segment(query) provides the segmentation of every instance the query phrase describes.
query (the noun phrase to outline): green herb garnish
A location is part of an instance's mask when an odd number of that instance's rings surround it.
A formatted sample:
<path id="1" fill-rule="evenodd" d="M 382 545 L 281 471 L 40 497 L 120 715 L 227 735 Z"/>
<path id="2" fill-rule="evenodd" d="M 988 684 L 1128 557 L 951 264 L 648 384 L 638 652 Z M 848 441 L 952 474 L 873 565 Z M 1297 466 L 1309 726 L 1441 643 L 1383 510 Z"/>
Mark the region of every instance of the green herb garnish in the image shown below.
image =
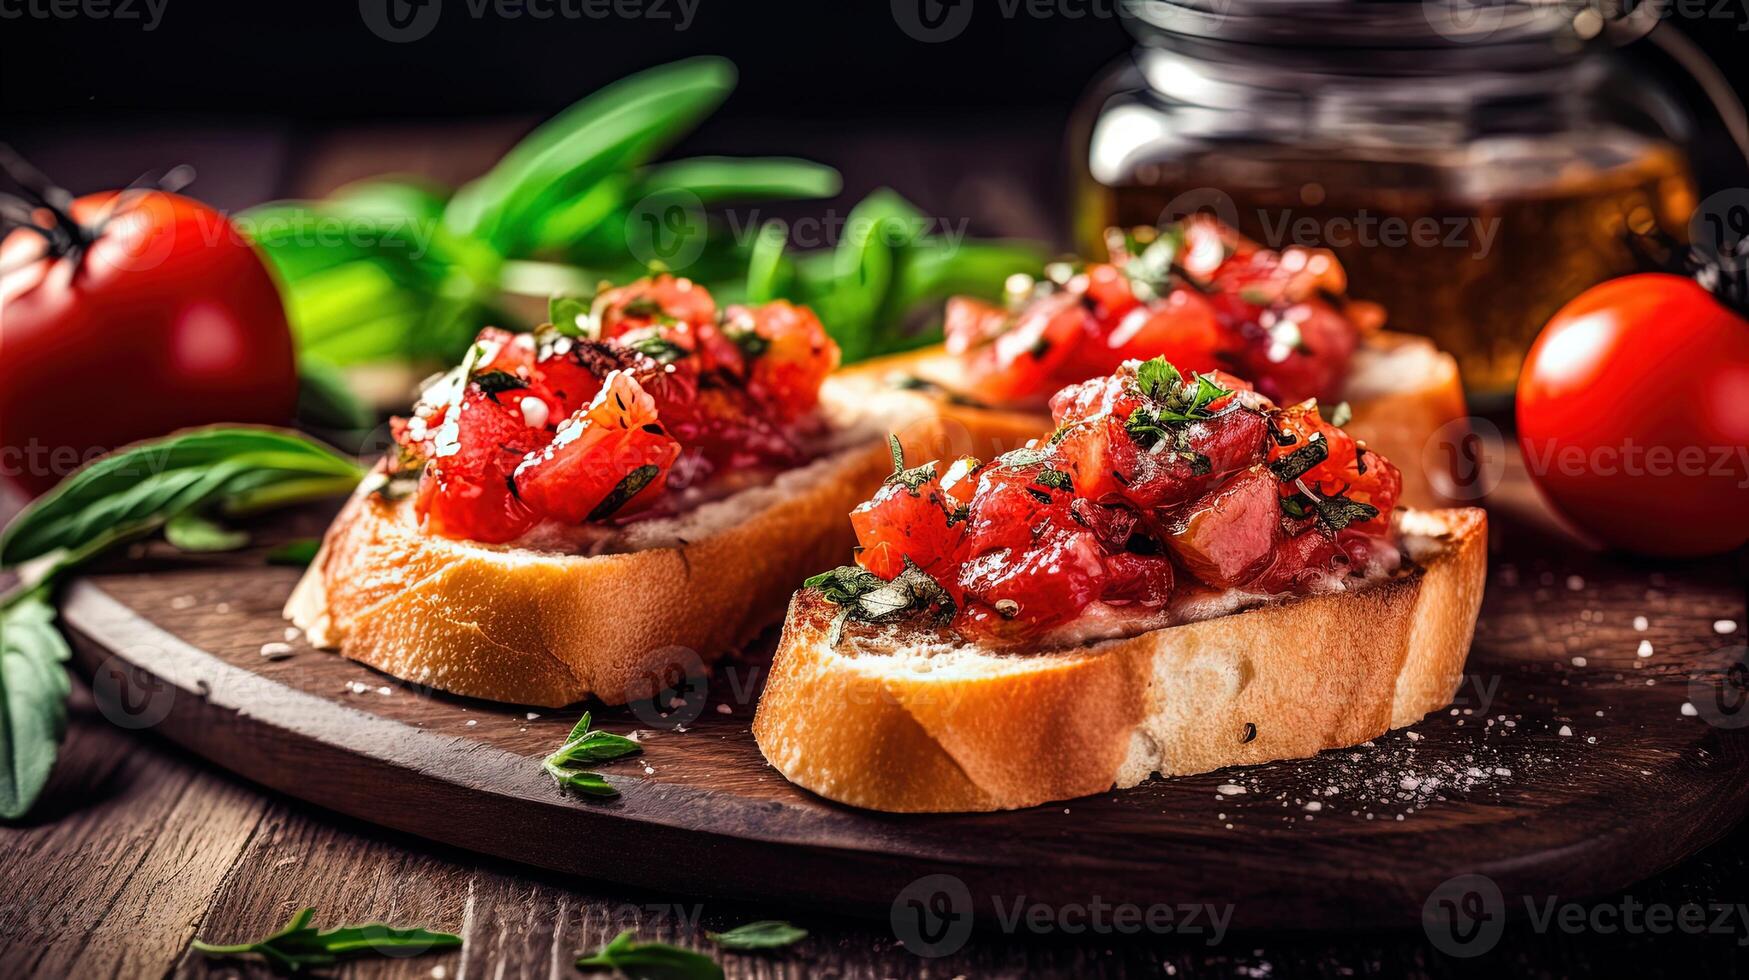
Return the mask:
<path id="1" fill-rule="evenodd" d="M 625 506 L 628 502 L 652 483 L 661 473 L 660 467 L 654 464 L 645 464 L 634 469 L 617 484 L 614 488 L 587 516 L 587 520 L 596 521 L 608 518 Z"/>
<path id="2" fill-rule="evenodd" d="M 580 970 L 612 969 L 632 978 L 647 978 L 651 980 L 723 980 L 723 969 L 707 955 L 658 942 L 636 942 L 636 930 L 627 929 L 597 952 L 578 959 L 575 964 Z"/>
<path id="3" fill-rule="evenodd" d="M 250 536 L 243 531 L 227 528 L 196 513 L 186 512 L 169 519 L 164 526 L 164 539 L 179 551 L 190 553 L 228 552 L 240 549 L 248 545 Z"/>
<path id="4" fill-rule="evenodd" d="M 555 332 L 564 337 L 577 338 L 585 336 L 586 332 L 583 324 L 589 320 L 591 301 L 572 297 L 555 296 L 550 299 L 548 309 L 548 321 Z"/>
<path id="5" fill-rule="evenodd" d="M 791 945 L 805 938 L 809 932 L 783 920 L 764 920 L 744 924 L 723 932 L 706 932 L 707 938 L 719 945 L 730 949 L 745 950 L 770 949 Z"/>
<path id="6" fill-rule="evenodd" d="M 690 353 L 687 349 L 661 335 L 652 335 L 631 341 L 626 345 L 662 364 L 671 364 L 683 359 Z"/>
<path id="7" fill-rule="evenodd" d="M 496 400 L 498 395 L 512 391 L 525 390 L 529 388 L 527 381 L 509 372 L 501 370 L 492 370 L 474 376 L 471 380 L 482 392 Z"/>
<path id="8" fill-rule="evenodd" d="M 770 340 L 751 329 L 728 332 L 726 336 L 739 348 L 746 359 L 753 360 L 765 354 L 770 348 Z"/>
<path id="9" fill-rule="evenodd" d="M 1313 505 L 1323 523 L 1333 531 L 1340 531 L 1357 522 L 1364 522 L 1376 518 L 1380 512 L 1376 507 L 1366 503 L 1355 501 L 1341 494 L 1320 497 L 1314 494 L 1310 496 Z"/>
<path id="10" fill-rule="evenodd" d="M 1046 467 L 1035 476 L 1034 482 L 1040 486 L 1055 490 L 1072 491 L 1073 483 L 1069 474 L 1064 471 Z"/>
<path id="11" fill-rule="evenodd" d="M 1328 459 L 1329 455 L 1329 445 L 1320 432 L 1316 433 L 1300 446 L 1269 465 L 1270 470 L 1281 481 L 1293 481 Z"/>
<path id="12" fill-rule="evenodd" d="M 844 624 L 851 619 L 869 623 L 891 622 L 908 613 L 935 610 L 934 617 L 939 624 L 950 623 L 957 609 L 952 597 L 938 582 L 906 557 L 903 571 L 890 582 L 861 568 L 845 566 L 810 577 L 804 583 L 805 587 L 819 589 L 828 601 L 843 607 L 830 626 L 827 639 L 828 646 L 836 646 L 841 637 Z"/>
<path id="13" fill-rule="evenodd" d="M 886 478 L 884 484 L 897 484 L 905 486 L 912 496 L 919 496 L 921 487 L 936 477 L 936 465 L 934 461 L 909 469 L 905 468 L 903 448 L 897 435 L 889 434 L 889 448 L 895 471 Z"/>
<path id="14" fill-rule="evenodd" d="M 399 958 L 426 952 L 459 948 L 463 941 L 457 935 L 418 928 L 398 928 L 376 923 L 342 927 L 321 931 L 310 925 L 316 909 L 308 906 L 297 913 L 278 931 L 256 942 L 231 945 L 216 945 L 196 939 L 190 944 L 194 950 L 210 957 L 260 956 L 276 971 L 293 973 L 312 968 L 331 966 L 343 959 L 374 955 Z"/>
<path id="15" fill-rule="evenodd" d="M 66 723 L 70 683 L 65 665 L 70 657 L 70 649 L 54 625 L 54 612 L 45 589 L 33 589 L 0 600 L 0 677 L 3 681 L 4 709 L 0 718 L 0 818 L 11 820 L 23 817 L 38 797 L 52 770 Z"/>
<path id="16" fill-rule="evenodd" d="M 616 734 L 590 729 L 591 715 L 586 711 L 574 726 L 563 745 L 543 760 L 542 767 L 560 787 L 575 790 L 587 796 L 605 798 L 619 795 L 600 773 L 579 769 L 580 765 L 617 759 L 641 752 L 641 746 L 636 741 Z"/>

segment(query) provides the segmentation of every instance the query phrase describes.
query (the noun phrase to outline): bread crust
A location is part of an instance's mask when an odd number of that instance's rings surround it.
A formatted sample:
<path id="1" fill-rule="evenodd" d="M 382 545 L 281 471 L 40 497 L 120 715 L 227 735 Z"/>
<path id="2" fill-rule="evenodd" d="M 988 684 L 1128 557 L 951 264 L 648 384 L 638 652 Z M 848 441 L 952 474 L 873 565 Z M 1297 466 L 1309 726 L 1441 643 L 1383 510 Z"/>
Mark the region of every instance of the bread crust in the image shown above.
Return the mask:
<path id="1" fill-rule="evenodd" d="M 883 436 L 889 425 L 912 436 L 919 453 L 939 448 L 928 400 L 912 397 L 879 404 L 883 417 L 865 418 L 864 440 L 755 489 L 704 505 L 687 515 L 711 530 L 668 546 L 589 556 L 489 546 L 424 534 L 408 499 L 392 503 L 362 489 L 345 504 L 284 612 L 313 642 L 399 678 L 458 694 L 556 708 L 591 696 L 611 705 L 645 697 L 743 646 L 781 617 L 791 592 L 806 575 L 837 564 L 855 543 L 846 514 L 874 491 L 893 467 Z"/>
<path id="2" fill-rule="evenodd" d="M 979 650 L 919 650 L 890 628 L 849 629 L 834 649 L 825 640 L 835 608 L 811 590 L 795 595 L 753 728 L 766 760 L 795 783 L 840 803 L 895 812 L 983 811 L 1026 807 L 1135 785 L 1153 773 L 1169 776 L 1298 757 L 1365 741 L 1448 704 L 1460 681 L 1481 600 L 1486 562 L 1486 516 L 1476 508 L 1400 514 L 1400 522 L 1420 561 L 1416 571 L 1353 592 L 1303 598 L 1067 651 L 1018 655 Z"/>
<path id="3" fill-rule="evenodd" d="M 1434 508 L 1458 502 L 1440 490 L 1456 485 L 1429 467 L 1442 467 L 1448 475 L 1452 464 L 1433 443 L 1436 437 L 1457 446 L 1465 430 L 1443 429 L 1449 425 L 1461 426 L 1469 414 L 1455 360 L 1424 338 L 1382 330 L 1366 338 L 1356 357 L 1345 397 L 1353 416 L 1343 429 L 1398 466 L 1404 477 L 1402 502 L 1409 507 Z M 945 394 L 937 398 L 953 454 L 989 458 L 1021 446 L 1051 429 L 1050 414 L 1044 407 L 989 407 L 965 403 Z M 975 398 L 977 393 L 965 381 L 959 360 L 937 346 L 866 362 L 840 372 L 842 379 L 872 389 L 888 387 L 894 377 L 914 377 Z"/>

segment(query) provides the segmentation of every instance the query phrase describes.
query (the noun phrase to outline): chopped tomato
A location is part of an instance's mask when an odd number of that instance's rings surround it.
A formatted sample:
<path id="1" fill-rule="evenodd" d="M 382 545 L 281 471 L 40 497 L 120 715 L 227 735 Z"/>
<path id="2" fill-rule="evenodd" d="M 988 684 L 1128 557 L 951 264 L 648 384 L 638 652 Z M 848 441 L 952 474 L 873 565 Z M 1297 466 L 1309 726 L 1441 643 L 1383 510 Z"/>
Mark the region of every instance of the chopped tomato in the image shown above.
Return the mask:
<path id="1" fill-rule="evenodd" d="M 451 406 L 429 440 L 433 455 L 422 472 L 416 509 L 433 533 L 494 543 L 515 539 L 533 525 L 537 518 L 510 489 L 510 479 L 525 454 L 546 442 L 547 433 L 527 424 L 518 404 L 507 404 L 484 390 L 475 382 L 467 385 L 458 405 Z"/>
<path id="2" fill-rule="evenodd" d="M 1105 578 L 1105 564 L 1093 535 L 1070 522 L 1066 526 L 1053 515 L 1029 530 L 1025 545 L 1005 547 L 975 555 L 963 564 L 957 583 L 972 602 L 968 609 L 969 622 L 976 629 L 998 636 L 1043 630 L 1072 620 L 1099 595 Z M 1066 506 L 1057 512 L 1066 516 Z"/>
<path id="3" fill-rule="evenodd" d="M 1167 542 L 1175 556 L 1203 582 L 1221 589 L 1238 587 L 1266 567 L 1283 538 L 1281 514 L 1276 479 L 1260 465 L 1238 474 L 1189 505 L 1173 524 Z"/>
<path id="4" fill-rule="evenodd" d="M 727 311 L 725 333 L 729 340 L 751 356 L 751 369 L 748 380 L 748 392 L 772 407 L 779 420 L 790 421 L 812 411 L 818 403 L 820 385 L 839 363 L 839 349 L 811 310 L 779 300 L 756 307 L 732 307 Z"/>
<path id="5" fill-rule="evenodd" d="M 606 379 L 591 405 L 562 422 L 550 442 L 538 452 L 531 452 L 514 472 L 511 486 L 523 501 L 545 516 L 571 524 L 631 514 L 661 495 L 669 470 L 680 453 L 680 445 L 660 423 L 654 400 L 627 371 L 614 371 Z"/>
<path id="6" fill-rule="evenodd" d="M 663 274 L 604 291 L 596 297 L 590 312 L 597 324 L 597 338 L 605 340 L 614 339 L 630 332 L 651 327 L 670 328 L 673 337 L 689 350 L 697 349 L 693 330 L 701 326 L 714 325 L 718 316 L 714 299 L 706 289 L 688 279 Z"/>
<path id="7" fill-rule="evenodd" d="M 943 473 L 934 473 L 939 464 L 894 475 L 873 497 L 850 513 L 859 544 L 858 564 L 889 581 L 903 571 L 906 557 L 930 574 L 953 583 L 952 570 L 963 557 L 968 503 L 975 485 L 976 460 L 968 458 L 956 462 Z"/>
<path id="8" fill-rule="evenodd" d="M 1087 332 L 1085 324 L 1089 314 L 1079 297 L 1065 292 L 1050 295 L 1019 313 L 1010 327 L 987 343 L 968 352 L 966 366 L 969 382 L 981 397 L 1000 403 L 1023 399 L 1044 389 L 1058 367 L 1067 363 Z"/>

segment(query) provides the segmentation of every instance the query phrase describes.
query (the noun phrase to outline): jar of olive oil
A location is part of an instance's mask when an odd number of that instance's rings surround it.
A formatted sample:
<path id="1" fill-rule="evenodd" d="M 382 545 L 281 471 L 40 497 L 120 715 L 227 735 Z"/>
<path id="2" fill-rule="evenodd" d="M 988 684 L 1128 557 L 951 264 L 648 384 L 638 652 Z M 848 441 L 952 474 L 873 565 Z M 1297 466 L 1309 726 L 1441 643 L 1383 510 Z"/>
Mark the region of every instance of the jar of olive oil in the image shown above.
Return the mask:
<path id="1" fill-rule="evenodd" d="M 1683 237 L 1696 194 L 1683 144 L 1693 122 L 1676 100 L 1623 70 L 1608 49 L 1606 23 L 1582 5 L 1507 0 L 1137 0 L 1122 7 L 1139 46 L 1095 84 L 1072 137 L 1077 168 L 1076 233 L 1080 249 L 1097 256 L 1106 226 L 1148 224 L 1211 211 L 1267 247 L 1309 246 L 1333 248 L 1347 269 L 1351 295 L 1384 305 L 1390 328 L 1429 336 L 1457 357 L 1470 395 L 1483 409 L 1509 399 L 1522 357 L 1541 326 L 1560 306 L 1593 284 L 1634 269 L 1629 231 Z"/>

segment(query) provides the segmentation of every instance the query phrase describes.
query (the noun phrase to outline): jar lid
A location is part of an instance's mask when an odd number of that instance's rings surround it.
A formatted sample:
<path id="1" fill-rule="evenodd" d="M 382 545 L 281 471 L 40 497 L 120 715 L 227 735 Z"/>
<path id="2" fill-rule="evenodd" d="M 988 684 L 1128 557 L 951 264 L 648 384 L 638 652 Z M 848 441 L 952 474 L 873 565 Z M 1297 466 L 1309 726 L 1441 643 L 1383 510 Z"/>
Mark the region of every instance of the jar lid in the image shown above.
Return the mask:
<path id="1" fill-rule="evenodd" d="M 1555 0 L 1125 0 L 1119 5 L 1131 30 L 1145 41 L 1173 38 L 1258 44 L 1298 48 L 1343 49 L 1363 48 L 1432 49 L 1569 41 L 1577 40 L 1574 23 L 1591 6 Z M 1596 10 L 1589 11 L 1592 18 L 1601 17 Z"/>

